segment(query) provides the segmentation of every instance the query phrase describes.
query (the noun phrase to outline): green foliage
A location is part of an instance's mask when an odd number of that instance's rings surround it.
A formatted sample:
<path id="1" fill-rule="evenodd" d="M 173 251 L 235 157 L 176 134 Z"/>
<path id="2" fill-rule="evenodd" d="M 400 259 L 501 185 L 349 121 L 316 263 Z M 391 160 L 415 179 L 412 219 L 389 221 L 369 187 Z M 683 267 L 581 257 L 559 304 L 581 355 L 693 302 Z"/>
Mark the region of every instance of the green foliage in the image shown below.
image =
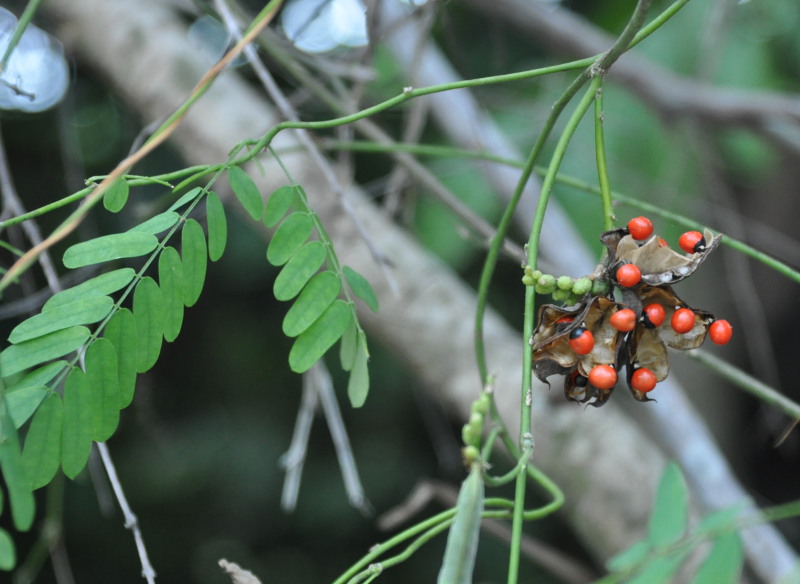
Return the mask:
<path id="1" fill-rule="evenodd" d="M 112 184 L 103 196 L 103 203 L 105 208 L 112 213 L 116 213 L 123 209 L 128 199 L 129 193 L 129 184 L 123 179 L 119 179 Z"/>
<path id="2" fill-rule="evenodd" d="M 63 420 L 63 406 L 61 398 L 57 395 L 51 394 L 43 402 L 36 412 L 31 423 L 26 437 L 22 454 L 22 464 L 31 489 L 37 489 L 48 484 L 54 477 L 61 463 L 61 444 Z"/>
<path id="3" fill-rule="evenodd" d="M 93 424 L 91 387 L 89 387 L 85 373 L 78 368 L 72 368 L 65 381 L 63 392 L 63 422 L 61 464 L 64 474 L 71 479 L 76 477 L 83 469 L 87 463 L 91 448 Z"/>
<path id="4" fill-rule="evenodd" d="M 254 220 L 261 220 L 264 208 L 263 201 L 257 186 L 247 174 L 247 173 L 237 166 L 233 166 L 228 169 L 228 176 L 230 185 L 235 195 L 245 209 L 251 216 Z"/>
<path id="5" fill-rule="evenodd" d="M 138 257 L 148 254 L 154 250 L 158 244 L 156 237 L 149 232 L 139 231 L 131 231 L 127 232 L 102 236 L 75 244 L 67 249 L 63 256 L 63 262 L 66 267 L 73 269 L 118 259 Z"/>
<path id="6" fill-rule="evenodd" d="M 66 355 L 76 350 L 84 344 L 90 336 L 90 331 L 84 326 L 74 326 L 69 328 L 53 332 L 40 337 L 9 346 L 0 353 L 0 370 L 3 376 L 9 376 L 46 362 Z"/>
<path id="7" fill-rule="evenodd" d="M 646 536 L 609 560 L 606 566 L 612 574 L 599 582 L 606 584 L 614 583 L 635 584 L 655 584 L 672 582 L 675 575 L 692 552 L 704 541 L 709 541 L 713 544 L 695 573 L 692 584 L 734 584 L 739 581 L 744 559 L 741 543 L 737 532 L 738 506 L 705 516 L 690 532 L 687 528 L 688 514 L 688 492 L 682 475 L 677 465 L 671 462 L 665 469 L 658 486 Z"/>
<path id="8" fill-rule="evenodd" d="M 223 205 L 218 196 L 213 192 L 209 192 L 206 197 L 206 212 L 208 228 L 208 244 L 209 258 L 213 263 L 221 258 L 225 250 L 227 238 L 227 222 Z"/>
<path id="9" fill-rule="evenodd" d="M 471 584 L 473 580 L 473 572 L 477 551 L 484 501 L 484 484 L 482 478 L 482 471 L 480 463 L 474 463 L 467 478 L 462 483 L 457 502 L 455 518 L 449 530 L 443 562 L 437 580 L 437 584 Z"/>

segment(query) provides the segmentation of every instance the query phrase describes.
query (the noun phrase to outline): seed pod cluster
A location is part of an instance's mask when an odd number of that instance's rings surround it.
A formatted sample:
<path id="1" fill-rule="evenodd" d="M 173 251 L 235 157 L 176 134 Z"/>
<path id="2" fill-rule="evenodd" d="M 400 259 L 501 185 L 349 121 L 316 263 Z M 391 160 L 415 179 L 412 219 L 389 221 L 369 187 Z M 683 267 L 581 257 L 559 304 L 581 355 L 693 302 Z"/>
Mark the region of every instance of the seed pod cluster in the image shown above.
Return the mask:
<path id="1" fill-rule="evenodd" d="M 541 280 L 545 276 L 530 270 L 526 275 L 539 292 L 548 293 L 569 288 L 574 303 L 544 304 L 540 309 L 536 329 L 531 340 L 534 373 L 542 381 L 555 374 L 564 375 L 564 395 L 570 400 L 601 407 L 609 399 L 623 372 L 631 393 L 639 401 L 652 401 L 648 396 L 669 373 L 668 347 L 685 351 L 699 347 L 707 336 L 716 344 L 725 344 L 731 339 L 732 329 L 728 321 L 715 319 L 709 312 L 692 308 L 675 294 L 671 286 L 692 274 L 718 244 L 721 237 L 710 232 L 689 232 L 681 237 L 679 246 L 685 253 L 676 252 L 661 238 L 653 234 L 652 222 L 643 216 L 629 221 L 628 227 L 605 232 L 599 237 L 607 249 L 606 257 L 586 283 L 581 282 L 581 298 L 575 298 L 575 287 L 580 280 L 572 281 L 564 277 Z"/>

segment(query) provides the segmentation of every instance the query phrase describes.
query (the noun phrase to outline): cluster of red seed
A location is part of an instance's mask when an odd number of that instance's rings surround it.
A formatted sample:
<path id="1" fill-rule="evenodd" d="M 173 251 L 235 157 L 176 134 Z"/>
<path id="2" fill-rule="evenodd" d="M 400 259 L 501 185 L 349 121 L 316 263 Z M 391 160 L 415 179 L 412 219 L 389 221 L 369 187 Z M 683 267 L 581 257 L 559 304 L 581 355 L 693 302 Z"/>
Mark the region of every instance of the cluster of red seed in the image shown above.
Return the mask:
<path id="1" fill-rule="evenodd" d="M 726 344 L 732 337 L 732 326 L 725 320 L 718 320 L 705 311 L 691 309 L 674 294 L 670 285 L 690 275 L 717 244 L 719 237 L 708 234 L 710 241 L 699 231 L 689 231 L 680 237 L 679 246 L 688 256 L 674 252 L 663 239 L 653 236 L 653 223 L 645 217 L 636 217 L 624 228 L 603 233 L 601 239 L 609 249 L 608 256 L 595 272 L 593 278 L 607 278 L 620 289 L 623 303 L 612 300 L 613 291 L 605 296 L 587 296 L 575 307 L 542 306 L 538 325 L 532 341 L 534 353 L 534 371 L 544 382 L 549 375 L 560 373 L 565 375 L 565 394 L 569 399 L 599 406 L 606 402 L 618 381 L 618 371 L 625 365 L 628 370 L 628 384 L 635 398 L 641 401 L 648 401 L 647 394 L 667 375 L 668 367 L 665 345 L 684 350 L 698 347 L 707 335 L 715 344 Z"/>

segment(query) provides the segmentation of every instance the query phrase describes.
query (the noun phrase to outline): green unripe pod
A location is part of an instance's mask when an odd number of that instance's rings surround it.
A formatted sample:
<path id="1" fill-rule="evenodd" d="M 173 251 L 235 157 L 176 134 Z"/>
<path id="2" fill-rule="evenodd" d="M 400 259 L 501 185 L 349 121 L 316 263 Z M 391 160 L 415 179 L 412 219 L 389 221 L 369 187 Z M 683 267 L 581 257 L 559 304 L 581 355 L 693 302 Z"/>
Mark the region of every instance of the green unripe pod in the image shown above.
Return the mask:
<path id="1" fill-rule="evenodd" d="M 581 296 L 591 291 L 593 286 L 591 279 L 587 277 L 583 277 L 576 280 L 575 281 L 572 287 L 572 293 L 577 296 Z"/>
<path id="2" fill-rule="evenodd" d="M 490 405 L 490 397 L 487 393 L 483 392 L 479 398 L 474 401 L 471 407 L 472 414 L 478 414 L 484 417 L 488 414 Z"/>
<path id="3" fill-rule="evenodd" d="M 462 450 L 463 457 L 466 466 L 470 466 L 474 462 L 480 460 L 480 452 L 477 446 L 469 445 Z"/>
<path id="4" fill-rule="evenodd" d="M 551 294 L 555 289 L 556 285 L 556 281 L 553 275 L 545 274 L 540 277 L 536 286 L 536 292 L 542 294 Z"/>
<path id="5" fill-rule="evenodd" d="M 572 292 L 558 288 L 552 292 L 552 297 L 554 301 L 558 302 L 562 302 L 566 300 Z"/>
<path id="6" fill-rule="evenodd" d="M 462 440 L 465 446 L 477 448 L 479 446 L 482 433 L 480 426 L 477 427 L 470 423 L 463 425 L 462 432 Z"/>
<path id="7" fill-rule="evenodd" d="M 607 295 L 610 290 L 610 284 L 608 280 L 604 280 L 596 279 L 592 285 L 592 293 L 596 295 Z"/>
<path id="8" fill-rule="evenodd" d="M 533 286 L 535 285 L 537 281 L 530 275 L 529 274 L 525 274 L 522 278 L 522 283 L 526 286 Z"/>
<path id="9" fill-rule="evenodd" d="M 542 277 L 543 273 L 540 270 L 536 269 L 538 270 L 533 270 L 530 274 L 534 281 L 538 282 L 538 280 Z"/>
<path id="10" fill-rule="evenodd" d="M 556 282 L 558 289 L 564 291 L 568 291 L 572 289 L 573 285 L 573 279 L 568 276 L 560 276 Z"/>

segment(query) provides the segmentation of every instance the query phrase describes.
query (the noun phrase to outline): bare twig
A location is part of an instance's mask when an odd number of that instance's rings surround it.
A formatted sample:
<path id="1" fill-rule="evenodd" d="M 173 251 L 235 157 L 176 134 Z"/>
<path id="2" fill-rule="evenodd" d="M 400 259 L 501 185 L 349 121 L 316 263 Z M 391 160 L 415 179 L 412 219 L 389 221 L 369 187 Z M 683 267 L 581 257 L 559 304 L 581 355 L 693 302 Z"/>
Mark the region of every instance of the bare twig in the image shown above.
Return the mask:
<path id="1" fill-rule="evenodd" d="M 227 561 L 226 559 L 219 559 L 219 566 L 232 578 L 232 584 L 261 584 L 261 580 L 258 578 L 251 572 L 242 568 L 236 563 Z"/>

